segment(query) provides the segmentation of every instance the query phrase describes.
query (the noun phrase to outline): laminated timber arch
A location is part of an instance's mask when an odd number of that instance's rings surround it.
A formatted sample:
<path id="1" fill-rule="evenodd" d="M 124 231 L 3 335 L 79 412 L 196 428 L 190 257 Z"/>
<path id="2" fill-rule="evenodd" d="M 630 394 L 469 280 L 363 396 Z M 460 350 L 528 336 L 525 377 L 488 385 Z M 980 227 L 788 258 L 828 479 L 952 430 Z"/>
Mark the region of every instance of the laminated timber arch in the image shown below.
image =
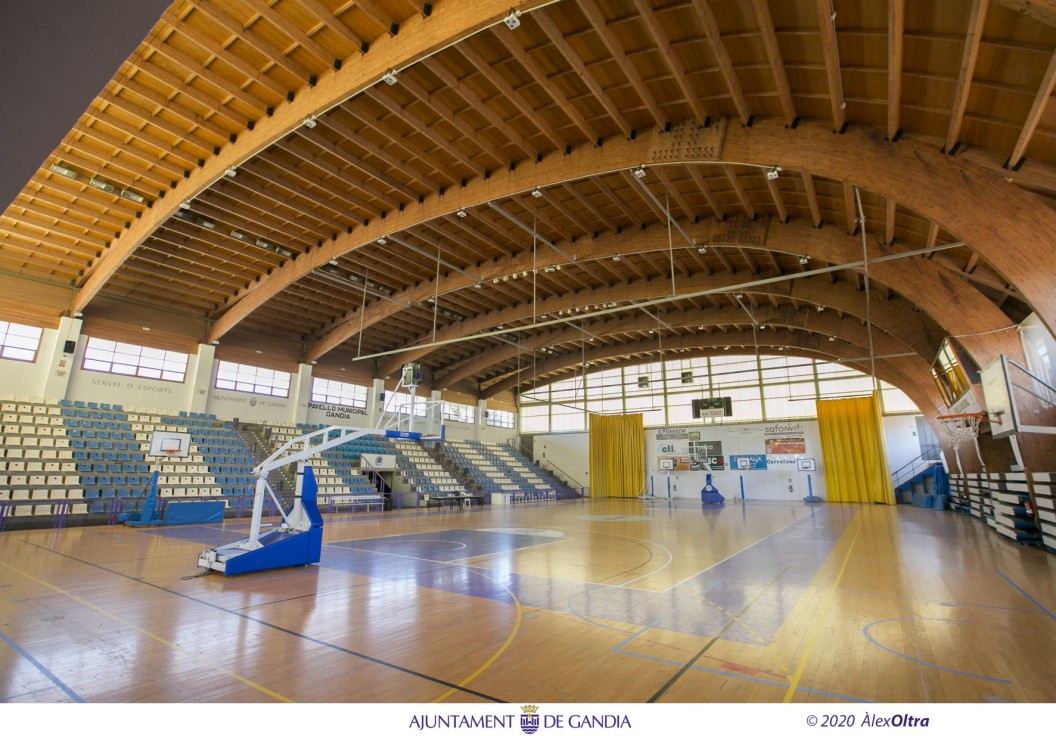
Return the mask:
<path id="1" fill-rule="evenodd" d="M 870 264 L 871 279 L 909 298 L 951 335 L 963 331 L 965 313 L 973 315 L 973 329 L 980 332 L 997 332 L 984 339 L 964 338 L 965 347 L 979 365 L 985 365 L 1003 353 L 1010 356 L 1020 355 L 1022 349 L 1010 319 L 988 299 L 963 278 L 932 260 L 909 257 L 905 260 Z M 861 240 L 833 227 L 816 229 L 803 220 L 786 223 L 750 223 L 748 227 L 758 231 L 767 249 L 816 259 L 835 265 L 861 261 Z M 666 232 L 655 228 L 647 232 L 609 235 L 562 245 L 562 250 L 579 263 L 600 259 L 606 260 L 619 253 L 668 250 Z M 307 360 L 316 360 L 341 343 L 357 335 L 362 327 L 368 327 L 404 308 L 396 302 L 380 301 L 368 306 L 363 315 L 351 313 L 325 333 L 308 349 Z M 417 304 L 437 293 L 445 295 L 472 285 L 472 280 L 458 272 L 448 272 L 437 284 L 425 283 L 395 296 L 408 304 Z M 481 279 L 488 280 L 529 270 L 534 266 L 531 251 L 487 264 L 481 269 Z M 688 224 L 682 226 L 696 241 L 720 248 L 714 223 Z M 540 248 L 535 263 L 537 270 L 553 265 L 569 265 L 557 253 L 547 248 Z M 381 362 L 379 375 L 389 375 L 404 362 L 429 354 L 424 349 L 409 356 Z M 881 248 L 871 241 L 868 246 L 869 258 L 877 258 L 897 251 Z M 678 279 L 680 291 L 698 288 L 709 281 Z M 586 300 L 612 301 L 610 292 L 585 295 Z M 752 274 L 735 275 L 735 280 L 719 282 L 732 285 L 753 279 Z M 689 247 L 681 238 L 679 248 Z M 507 320 L 501 319 L 487 327 Z"/>
<path id="2" fill-rule="evenodd" d="M 862 361 L 859 347 L 840 341 L 830 343 L 827 339 L 817 335 L 797 334 L 783 334 L 764 337 L 760 332 L 759 349 L 774 355 L 784 354 L 824 361 L 840 360 L 868 375 L 870 366 L 868 359 Z M 643 340 L 638 342 L 598 347 L 578 356 L 558 356 L 536 364 L 536 372 L 550 374 L 589 362 L 618 359 L 621 366 L 634 365 L 653 362 L 659 359 L 655 340 Z M 877 363 L 877 377 L 904 391 L 924 413 L 930 422 L 934 422 L 934 415 L 945 407 L 933 383 L 919 381 L 919 372 L 897 358 Z M 722 342 L 710 342 L 702 348 L 696 335 L 665 341 L 671 344 L 663 348 L 665 353 L 684 348 L 694 354 L 755 356 L 755 346 L 743 346 L 743 336 L 730 336 L 728 352 Z M 530 382 L 533 377 L 513 375 L 489 385 L 481 394 L 484 399 Z M 561 376 L 551 376 L 545 382 L 560 380 Z M 602 366 L 588 373 L 607 369 L 611 366 Z M 937 431 L 937 436 L 944 436 L 943 432 Z M 940 426 L 935 422 L 936 431 Z"/>
<path id="3" fill-rule="evenodd" d="M 930 364 L 945 334 L 930 318 L 914 309 L 908 301 L 898 298 L 874 302 L 871 314 L 873 326 L 896 337 Z M 865 295 L 849 282 L 830 283 L 825 277 L 810 277 L 771 285 L 738 289 L 747 294 L 776 295 L 830 308 L 866 320 Z M 511 308 L 462 322 L 437 332 L 437 342 L 473 336 L 502 324 L 532 318 L 532 304 L 522 304 Z M 667 284 L 661 281 L 645 281 L 639 280 L 625 286 L 608 290 L 604 297 L 618 302 L 662 298 L 667 295 Z M 538 313 L 551 313 L 580 306 L 582 299 L 577 295 L 566 295 L 539 302 Z M 433 348 L 420 348 L 396 353 L 387 364 L 394 371 L 403 363 L 413 361 L 430 352 Z M 721 284 L 722 280 L 744 283 L 742 279 L 734 277 L 706 277 L 714 289 L 716 280 L 722 288 L 730 288 L 730 284 Z M 377 375 L 382 378 L 387 375 L 380 366 Z M 538 326 L 545 327 L 558 322 L 541 322 Z"/>
<path id="4" fill-rule="evenodd" d="M 198 168 L 191 170 L 138 219 L 127 224 L 126 229 L 78 283 L 79 291 L 71 302 L 71 313 L 81 312 L 139 246 L 162 224 L 178 211 L 182 202 L 191 200 L 223 177 L 228 169 L 239 166 L 301 126 L 307 118 L 324 112 L 377 83 L 391 70 L 400 70 L 487 27 L 501 22 L 512 10 L 525 13 L 547 4 L 551 0 L 437 0 L 428 16 L 417 14 L 403 24 L 399 34 L 380 38 L 371 45 L 370 51 L 319 76 L 312 85 L 309 80 L 289 98 L 275 107 L 271 114 L 255 121 L 231 143 L 209 158 L 200 160 Z"/>
<path id="5" fill-rule="evenodd" d="M 752 311 L 759 324 L 777 325 L 809 333 L 831 336 L 857 346 L 862 356 L 869 353 L 869 337 L 866 327 L 852 319 L 841 319 L 831 308 L 819 313 L 813 308 L 796 308 L 790 305 L 776 307 L 766 305 Z M 471 376 L 487 373 L 487 368 L 515 359 L 521 354 L 527 360 L 532 351 L 544 346 L 568 345 L 572 353 L 583 338 L 583 331 L 572 325 L 567 325 L 564 329 L 530 337 L 516 345 L 505 345 L 491 348 L 477 356 L 463 360 L 450 370 L 434 375 L 434 384 L 444 390 Z M 753 321 L 744 310 L 733 306 L 707 310 L 669 313 L 664 316 L 665 325 L 672 328 L 725 327 L 752 328 Z M 623 333 L 644 332 L 656 326 L 656 319 L 640 312 L 625 319 L 591 323 L 589 333 L 600 338 Z M 874 348 L 877 354 L 890 355 L 908 353 L 911 348 L 897 338 L 879 330 L 873 330 Z M 916 356 L 917 370 L 927 373 L 930 365 L 920 356 Z M 749 338 L 743 333 L 739 333 L 741 341 Z M 706 338 L 701 334 L 698 342 Z"/>
<path id="6" fill-rule="evenodd" d="M 715 124 L 718 144 L 687 146 L 680 150 L 660 128 L 640 133 L 634 139 L 605 141 L 601 146 L 575 148 L 567 155 L 552 154 L 541 161 L 466 182 L 466 186 L 445 195 L 427 196 L 421 205 L 377 219 L 347 235 L 340 236 L 283 265 L 239 293 L 209 331 L 209 340 L 217 340 L 262 304 L 300 278 L 337 257 L 388 235 L 454 212 L 554 184 L 644 165 L 733 163 L 782 168 L 860 185 L 920 214 L 964 242 L 991 265 L 1024 297 L 1051 330 L 1056 321 L 1056 287 L 1047 275 L 1056 272 L 1056 214 L 1031 193 L 1022 190 L 1002 176 L 969 161 L 941 153 L 935 145 L 905 136 L 891 143 L 880 129 L 853 125 L 842 134 L 833 133 L 829 124 L 806 120 L 793 129 L 769 120 L 755 123 L 752 128 Z"/>

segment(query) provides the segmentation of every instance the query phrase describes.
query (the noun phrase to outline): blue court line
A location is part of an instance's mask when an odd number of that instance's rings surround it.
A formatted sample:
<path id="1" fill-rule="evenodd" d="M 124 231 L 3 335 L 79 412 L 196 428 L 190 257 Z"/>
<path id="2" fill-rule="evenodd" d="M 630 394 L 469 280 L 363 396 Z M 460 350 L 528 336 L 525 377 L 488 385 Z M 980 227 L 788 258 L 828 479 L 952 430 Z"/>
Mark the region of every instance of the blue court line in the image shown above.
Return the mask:
<path id="1" fill-rule="evenodd" d="M 924 666 L 962 676 L 1010 685 L 1011 681 L 956 670 L 915 658 L 885 646 L 874 639 L 869 632 L 872 627 L 879 624 L 896 621 L 923 621 L 928 620 L 949 623 L 971 623 L 970 621 L 936 618 L 922 618 L 911 617 L 907 618 L 894 618 L 874 621 L 863 628 L 863 633 L 870 642 L 880 648 L 899 657 Z"/>
<path id="2" fill-rule="evenodd" d="M 995 572 L 1036 606 L 1043 613 L 1056 622 L 1056 616 L 1042 605 L 1008 577 L 999 571 Z"/>
<path id="3" fill-rule="evenodd" d="M 28 661 L 65 693 L 75 702 L 80 703 L 86 702 L 41 663 L 25 650 L 2 632 L 0 630 L 0 638 L 22 657 Z"/>

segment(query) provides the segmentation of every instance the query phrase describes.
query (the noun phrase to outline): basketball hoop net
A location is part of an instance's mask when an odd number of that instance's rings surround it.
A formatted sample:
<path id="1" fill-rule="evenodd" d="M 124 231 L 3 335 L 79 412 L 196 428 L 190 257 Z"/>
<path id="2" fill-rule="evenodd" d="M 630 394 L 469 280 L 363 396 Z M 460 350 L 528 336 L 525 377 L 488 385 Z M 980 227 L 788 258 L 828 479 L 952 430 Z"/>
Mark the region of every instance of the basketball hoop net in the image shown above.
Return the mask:
<path id="1" fill-rule="evenodd" d="M 981 456 L 977 440 L 980 424 L 985 421 L 990 421 L 984 412 L 944 415 L 939 415 L 935 418 L 941 422 L 952 443 L 959 472 L 963 475 L 959 455 L 959 445 L 970 439 L 975 447 L 976 453 L 983 471 L 986 472 L 986 466 Z"/>

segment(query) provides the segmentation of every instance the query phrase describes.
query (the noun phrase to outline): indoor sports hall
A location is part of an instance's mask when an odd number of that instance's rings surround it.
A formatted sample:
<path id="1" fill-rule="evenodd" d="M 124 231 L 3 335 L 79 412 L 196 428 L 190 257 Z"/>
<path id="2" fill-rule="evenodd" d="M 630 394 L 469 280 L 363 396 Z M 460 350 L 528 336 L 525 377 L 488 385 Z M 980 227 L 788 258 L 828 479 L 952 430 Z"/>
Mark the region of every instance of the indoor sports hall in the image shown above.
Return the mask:
<path id="1" fill-rule="evenodd" d="M 807 718 L 826 713 L 938 715 L 909 706 L 965 706 L 978 723 L 1041 723 L 1056 700 L 1056 158 L 1056 2 L 1007 0 L 437 0 L 104 0 L 83 4 L 5 3 L 0 8 L 4 121 L 0 242 L 0 713 L 52 715 L 59 704 L 403 704 L 399 719 L 376 733 L 445 729 L 427 719 L 443 713 L 496 713 L 507 732 L 555 731 L 560 706 L 616 732 L 648 706 L 706 705 L 747 704 Z"/>

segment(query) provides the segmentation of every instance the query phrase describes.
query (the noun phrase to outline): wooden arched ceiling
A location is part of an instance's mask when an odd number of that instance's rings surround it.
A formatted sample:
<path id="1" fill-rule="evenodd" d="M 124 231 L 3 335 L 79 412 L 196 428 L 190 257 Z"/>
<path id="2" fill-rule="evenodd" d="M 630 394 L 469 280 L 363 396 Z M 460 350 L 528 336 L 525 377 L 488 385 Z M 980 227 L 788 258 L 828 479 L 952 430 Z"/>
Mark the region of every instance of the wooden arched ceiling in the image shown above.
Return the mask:
<path id="1" fill-rule="evenodd" d="M 1016 348 L 1011 326 L 1031 310 L 1055 325 L 1056 203 L 1056 3 L 1007 0 L 893 0 L 609 1 L 191 0 L 175 2 L 0 218 L 0 270 L 18 277 L 37 321 L 83 313 L 88 335 L 93 314 L 114 303 L 190 318 L 198 342 L 275 337 L 289 344 L 288 360 L 356 360 L 382 377 L 412 357 L 465 390 L 511 389 L 510 339 L 534 351 L 561 350 L 571 331 L 592 331 L 614 357 L 636 353 L 646 310 L 669 340 L 688 340 L 696 350 L 737 345 L 747 326 L 715 315 L 755 309 L 800 315 L 825 304 L 828 335 L 849 346 L 865 321 L 917 362 L 901 358 L 896 377 L 924 367 L 944 334 L 997 333 L 963 342 L 979 363 Z M 805 326 L 783 330 L 803 341 Z"/>

